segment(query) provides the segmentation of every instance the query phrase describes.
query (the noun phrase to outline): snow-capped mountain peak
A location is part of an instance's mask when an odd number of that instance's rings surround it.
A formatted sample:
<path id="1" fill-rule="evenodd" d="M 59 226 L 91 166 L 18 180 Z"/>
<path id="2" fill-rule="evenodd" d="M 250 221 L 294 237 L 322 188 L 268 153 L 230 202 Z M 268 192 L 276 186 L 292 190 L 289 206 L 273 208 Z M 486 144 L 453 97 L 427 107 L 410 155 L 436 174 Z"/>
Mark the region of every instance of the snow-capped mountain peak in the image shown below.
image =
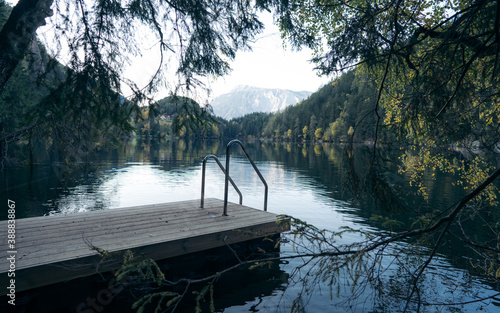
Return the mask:
<path id="1" fill-rule="evenodd" d="M 228 120 L 255 112 L 277 112 L 282 110 L 288 106 L 296 104 L 309 96 L 312 92 L 304 91 L 295 91 L 279 89 L 269 89 L 242 85 L 236 87 L 230 92 L 217 97 L 211 102 L 214 112 L 214 114 Z"/>

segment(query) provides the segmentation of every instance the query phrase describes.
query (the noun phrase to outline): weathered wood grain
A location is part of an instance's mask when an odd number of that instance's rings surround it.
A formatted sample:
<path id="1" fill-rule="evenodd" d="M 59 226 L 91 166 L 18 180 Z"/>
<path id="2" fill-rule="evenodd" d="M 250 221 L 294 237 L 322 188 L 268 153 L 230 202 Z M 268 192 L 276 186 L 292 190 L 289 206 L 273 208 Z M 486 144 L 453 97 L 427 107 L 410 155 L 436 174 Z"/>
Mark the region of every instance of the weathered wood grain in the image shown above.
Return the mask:
<path id="1" fill-rule="evenodd" d="M 68 215 L 50 216 L 21 219 L 16 220 L 16 290 L 21 291 L 93 274 L 98 271 L 112 270 L 119 266 L 118 262 L 100 263 L 101 259 L 94 247 L 111 252 L 119 253 L 128 250 L 158 260 L 222 246 L 280 233 L 287 230 L 276 223 L 276 215 L 236 204 L 230 203 L 228 207 L 229 216 L 222 216 L 223 201 L 216 199 L 205 199 L 205 208 L 199 208 L 199 201 L 186 201 L 80 213 Z M 0 285 L 6 285 L 8 280 L 9 263 L 4 257 L 0 265 Z M 0 244 L 5 255 L 7 255 L 7 236 L 0 236 Z M 7 221 L 0 221 L 0 229 L 7 229 Z"/>

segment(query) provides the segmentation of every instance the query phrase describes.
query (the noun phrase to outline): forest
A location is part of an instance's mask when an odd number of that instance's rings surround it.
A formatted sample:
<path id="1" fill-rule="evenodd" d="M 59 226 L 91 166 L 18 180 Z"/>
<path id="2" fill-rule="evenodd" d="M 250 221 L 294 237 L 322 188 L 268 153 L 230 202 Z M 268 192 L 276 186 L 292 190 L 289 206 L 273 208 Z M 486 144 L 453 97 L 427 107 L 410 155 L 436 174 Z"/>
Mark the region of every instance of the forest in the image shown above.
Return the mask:
<path id="1" fill-rule="evenodd" d="M 238 137 L 238 136 L 300 142 L 309 140 L 314 141 L 320 140 L 334 142 L 345 142 L 349 141 L 362 142 L 373 140 L 375 136 L 375 121 L 369 113 L 374 105 L 377 90 L 375 84 L 367 77 L 352 70 L 344 74 L 331 83 L 324 86 L 303 101 L 287 108 L 282 112 L 272 114 L 256 113 L 232 120 L 222 122 L 224 135 L 228 137 Z"/>
<path id="2" fill-rule="evenodd" d="M 314 93 L 307 99 L 278 113 L 255 113 L 228 121 L 212 115 L 209 106 L 203 107 L 188 97 L 173 95 L 158 101 L 151 101 L 149 106 L 137 106 L 117 93 L 110 93 L 104 89 L 95 91 L 96 102 L 105 98 L 103 112 L 87 111 L 84 105 L 69 105 L 64 102 L 65 85 L 74 78 L 77 84 L 83 82 L 55 60 L 49 57 L 43 44 L 33 40 L 28 47 L 30 52 L 19 64 L 0 98 L 0 107 L 4 113 L 0 119 L 0 129 L 3 136 L 2 163 L 32 160 L 37 157 L 33 152 L 43 146 L 52 156 L 68 161 L 79 161 L 89 157 L 97 149 L 111 145 L 123 139 L 138 136 L 142 138 L 243 138 L 300 142 L 307 141 L 352 142 L 372 143 L 376 141 L 390 143 L 398 142 L 402 144 L 410 143 L 423 144 L 422 140 L 410 133 L 418 131 L 415 123 L 411 120 L 406 121 L 408 127 L 404 126 L 400 110 L 395 104 L 398 98 L 405 97 L 412 99 L 416 89 L 410 84 L 399 88 L 396 95 L 379 94 L 379 83 L 362 63 L 356 68 L 345 70 L 337 78 Z M 490 109 L 476 112 L 470 111 L 459 130 L 450 132 L 441 144 L 454 145 L 469 145 L 474 141 L 493 151 L 497 131 L 484 132 L 496 123 L 498 108 L 493 101 Z M 4 24 L 11 9 L 9 5 L 1 5 L 0 10 L 0 25 Z M 441 121 L 441 125 L 450 125 L 451 118 Z M 9 153 L 5 154 L 7 142 L 12 142 Z M 86 112 L 75 120 L 73 113 Z M 121 107 L 119 111 L 105 109 L 110 107 Z M 423 109 L 417 116 L 427 116 Z M 75 144 L 67 145 L 68 139 Z M 94 121 L 93 128 L 87 124 Z M 389 96 L 387 100 L 379 96 Z M 85 137 L 94 140 L 81 140 Z"/>
<path id="3" fill-rule="evenodd" d="M 149 116 L 149 108 L 144 110 L 143 115 L 144 119 L 137 124 L 135 134 L 139 136 L 151 137 L 167 137 L 172 136 L 198 138 L 213 138 L 225 139 L 230 138 L 253 139 L 300 142 L 307 141 L 347 142 L 369 142 L 374 140 L 376 122 L 370 113 L 373 107 L 376 96 L 377 89 L 374 83 L 367 75 L 357 74 L 354 69 L 345 73 L 331 83 L 324 86 L 300 103 L 287 107 L 283 112 L 273 113 L 267 113 L 257 112 L 227 121 L 219 117 L 210 116 L 209 108 L 206 113 L 208 123 L 192 127 L 181 125 L 188 115 L 178 115 L 176 107 L 183 107 L 182 103 L 190 100 L 178 98 L 177 102 L 173 97 L 163 99 L 154 104 L 156 114 Z M 381 141 L 391 141 L 396 137 L 386 130 L 378 134 Z M 169 115 L 173 121 L 169 124 L 161 117 L 165 114 Z M 193 107 L 200 111 L 199 106 L 192 101 Z"/>
<path id="4" fill-rule="evenodd" d="M 119 139 L 136 136 L 148 138 L 168 138 L 172 137 L 193 138 L 257 138 L 288 141 L 315 141 L 320 140 L 333 142 L 348 141 L 362 142 L 373 141 L 375 134 L 375 119 L 370 113 L 376 99 L 377 87 L 374 81 L 365 74 L 350 70 L 317 91 L 307 99 L 277 114 L 263 113 L 255 113 L 229 121 L 211 115 L 209 108 L 203 109 L 195 101 L 185 97 L 168 97 L 158 101 L 135 112 L 132 118 L 131 128 L 122 133 L 114 131 L 103 137 L 97 137 L 92 146 L 98 148 Z M 62 81 L 65 77 L 65 68 L 49 58 L 42 43 L 32 43 L 30 47 L 31 54 L 23 60 L 16 70 L 0 100 L 0 109 L 11 114 L 3 114 L 0 124 L 3 133 L 9 133 L 21 129 L 27 124 L 33 125 L 38 113 L 37 104 L 50 94 L 48 85 L 53 84 L 57 80 Z M 31 130 L 32 142 L 46 145 L 58 143 L 51 138 L 46 137 L 41 133 L 55 128 L 48 126 Z M 41 78 L 36 75 L 45 66 L 53 69 Z M 4 23 L 9 7 L 2 7 L 4 13 L 0 15 L 0 25 Z M 30 154 L 25 149 L 19 149 L 21 160 Z M 385 131 L 379 134 L 382 141 L 390 133 Z M 22 141 L 21 147 L 33 150 Z M 90 153 L 94 148 L 88 147 L 85 153 Z M 54 147 L 46 150 L 58 150 Z"/>
<path id="5" fill-rule="evenodd" d="M 302 278 L 304 286 L 290 308 L 290 312 L 306 312 L 301 296 L 318 279 L 328 283 L 332 294 L 338 286 L 338 272 L 349 273 L 361 291 L 370 284 L 383 297 L 388 295 L 398 299 L 398 312 L 425 312 L 429 305 L 420 296 L 427 286 L 421 284 L 441 249 L 449 244 L 450 238 L 468 248 L 474 256 L 475 272 L 494 286 L 495 294 L 485 297 L 478 296 L 469 301 L 498 305 L 500 276 L 500 224 L 498 220 L 500 129 L 500 0 L 379 0 L 296 0 L 202 1 L 118 0 L 109 1 L 57 0 L 21 0 L 13 7 L 0 0 L 0 144 L 2 181 L 7 169 L 48 163 L 51 170 L 63 173 L 91 163 L 99 151 L 120 144 L 134 136 L 146 141 L 155 138 L 247 138 L 305 143 L 301 151 L 307 152 L 307 143 L 320 141 L 341 142 L 343 151 L 339 154 L 345 167 L 339 180 L 354 198 L 363 193 L 391 214 L 377 217 L 382 227 L 372 231 L 342 227 L 336 231 L 324 230 L 290 217 L 292 230 L 290 237 L 300 243 L 288 260 L 314 265 Z M 311 59 L 320 75 L 337 77 L 302 102 L 274 114 L 255 113 L 228 122 L 214 117 L 207 106 L 200 106 L 191 95 L 209 90 L 203 79 L 227 75 L 239 51 L 248 51 L 265 27 L 258 14 L 271 11 L 284 43 L 293 49 L 311 48 Z M 426 202 L 437 172 L 453 175 L 453 181 L 448 184 L 461 190 L 462 198 L 436 207 L 397 203 L 398 195 L 406 189 L 415 189 L 419 199 Z M 158 66 L 144 85 L 124 76 L 124 65 L 151 48 L 159 54 Z M 160 274 L 158 280 L 165 286 L 183 285 L 182 291 L 146 294 L 139 310 L 144 310 L 155 294 L 162 297 L 157 306 L 173 312 L 190 287 L 190 280 L 168 281 Z M 412 263 L 400 260 L 393 285 L 383 281 L 382 259 L 404 253 Z M 197 280 L 205 286 L 192 292 L 207 298 L 222 272 Z M 390 160 L 395 170 L 390 172 L 385 165 L 388 160 L 383 148 L 392 142 L 404 145 L 399 156 Z M 412 211 L 411 223 L 403 223 L 397 217 L 400 210 Z M 36 32 L 48 24 L 51 34 L 43 43 Z M 353 145 L 343 143 L 367 143 L 362 158 L 357 156 Z M 145 45 L 138 36 L 146 29 L 155 45 Z M 170 96 L 158 101 L 154 96 L 160 88 L 168 88 Z M 358 240 L 337 245 L 337 239 L 354 233 Z M 439 307 L 452 310 L 463 304 L 451 301 Z M 404 176 L 405 180 L 391 180 L 395 174 Z M 172 81 L 167 80 L 169 73 L 176 73 Z"/>

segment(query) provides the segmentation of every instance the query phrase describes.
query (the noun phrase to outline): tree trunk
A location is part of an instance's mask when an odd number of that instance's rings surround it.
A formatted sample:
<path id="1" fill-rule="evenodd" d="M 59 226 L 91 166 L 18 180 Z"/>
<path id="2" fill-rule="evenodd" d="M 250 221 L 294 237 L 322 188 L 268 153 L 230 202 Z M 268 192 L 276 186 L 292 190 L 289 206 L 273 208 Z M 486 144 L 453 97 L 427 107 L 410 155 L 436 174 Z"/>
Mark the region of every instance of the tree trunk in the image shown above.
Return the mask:
<path id="1" fill-rule="evenodd" d="M 36 31 L 39 27 L 45 25 L 45 19 L 52 15 L 51 6 L 54 0 L 19 0 L 18 4 L 14 7 L 7 21 L 4 25 L 0 32 L 0 94 L 2 93 L 8 81 L 18 64 L 24 56 L 32 39 L 35 37 Z"/>
<path id="2" fill-rule="evenodd" d="M 25 133 L 30 131 L 35 127 L 38 125 L 35 123 L 31 125 L 23 128 L 19 130 L 14 132 L 0 137 L 0 142 L 4 142 L 3 141 L 7 142 L 13 140 L 17 137 L 24 134 Z"/>

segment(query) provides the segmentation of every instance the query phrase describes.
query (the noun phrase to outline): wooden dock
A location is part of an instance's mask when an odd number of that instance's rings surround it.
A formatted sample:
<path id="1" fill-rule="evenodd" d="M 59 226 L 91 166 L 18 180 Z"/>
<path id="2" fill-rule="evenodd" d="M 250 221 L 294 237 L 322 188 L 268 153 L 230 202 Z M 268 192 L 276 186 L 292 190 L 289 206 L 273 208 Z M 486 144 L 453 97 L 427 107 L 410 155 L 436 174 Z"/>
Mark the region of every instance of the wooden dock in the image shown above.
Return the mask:
<path id="1" fill-rule="evenodd" d="M 103 265 L 95 247 L 111 253 L 131 250 L 136 255 L 142 255 L 157 260 L 164 259 L 281 233 L 289 229 L 277 224 L 277 215 L 232 203 L 228 207 L 228 216 L 222 216 L 224 201 L 216 199 L 205 199 L 205 208 L 201 209 L 198 200 L 149 205 L 73 214 L 16 219 L 15 278 L 16 291 L 22 291 L 114 269 L 120 265 L 116 263 Z M 0 264 L 0 286 L 9 286 L 8 272 L 10 264 L 7 252 L 7 235 L 0 236 L 0 243 L 3 252 Z M 0 229 L 7 230 L 7 221 L 0 221 Z"/>

